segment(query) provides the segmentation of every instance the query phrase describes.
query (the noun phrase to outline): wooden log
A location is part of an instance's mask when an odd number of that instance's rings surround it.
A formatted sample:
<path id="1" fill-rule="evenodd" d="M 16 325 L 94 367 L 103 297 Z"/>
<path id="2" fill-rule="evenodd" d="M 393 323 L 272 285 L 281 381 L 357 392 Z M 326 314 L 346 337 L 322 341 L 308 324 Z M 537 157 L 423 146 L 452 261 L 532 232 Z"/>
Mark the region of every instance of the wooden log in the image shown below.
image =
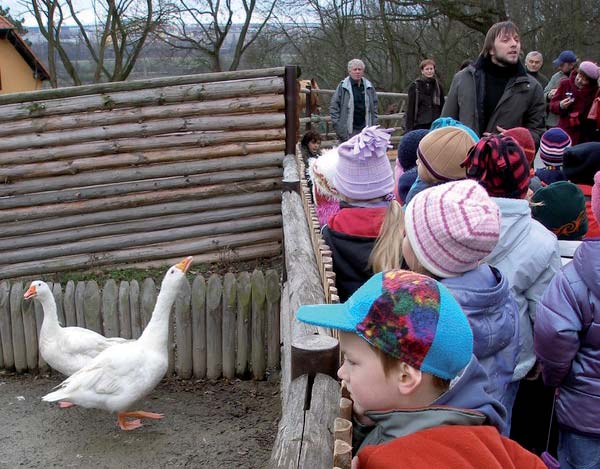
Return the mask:
<path id="1" fill-rule="evenodd" d="M 190 199 L 199 199 L 245 191 L 262 190 L 273 190 L 279 187 L 280 183 L 278 178 L 264 179 L 256 181 L 240 182 L 236 184 L 223 184 L 209 185 L 157 192 L 142 193 L 94 200 L 90 200 L 74 203 L 57 204 L 44 206 L 20 208 L 0 211 L 0 222 L 18 221 L 39 218 L 45 218 L 46 210 L 50 210 L 53 216 L 62 216 L 85 213 L 96 211 L 103 211 L 154 204 Z"/>
<path id="2" fill-rule="evenodd" d="M 208 280 L 207 289 L 207 303 L 206 307 L 207 317 L 207 325 L 206 329 L 207 335 L 207 378 L 212 379 L 220 378 L 222 371 L 222 285 L 220 277 L 214 273 Z"/>
<path id="3" fill-rule="evenodd" d="M 278 427 L 277 434 L 268 465 L 269 469 L 290 468 L 302 467 L 299 464 L 300 454 L 303 443 L 305 414 L 304 410 L 305 404 L 310 397 L 309 380 L 307 375 L 303 375 L 294 380 L 290 383 L 288 392 L 284 397 L 284 405 Z"/>
<path id="4" fill-rule="evenodd" d="M 256 154 L 250 156 L 237 156 L 198 161 L 133 167 L 135 168 L 120 168 L 116 174 L 114 170 L 106 170 L 46 178 L 21 180 L 13 183 L 0 186 L 0 196 L 9 196 L 34 192 L 74 188 L 82 188 L 86 186 L 104 184 L 114 184 L 121 182 L 141 181 L 151 179 L 184 176 L 188 176 L 188 185 L 207 184 L 220 182 L 224 175 L 219 173 L 226 171 L 238 172 L 237 180 L 243 180 L 239 173 L 240 169 L 266 169 L 270 166 L 280 166 L 282 159 L 282 155 L 276 152 Z M 166 188 L 181 187 L 181 182 L 176 180 L 179 184 L 174 186 L 172 181 L 155 181 L 155 186 L 161 189 L 161 183 Z M 127 186 L 129 190 L 122 192 L 134 192 L 138 190 L 149 190 L 143 183 L 138 183 L 140 188 Z M 110 196 L 114 193 L 110 186 L 96 196 Z M 229 182 L 236 180 L 229 178 L 224 181 Z M 280 176 L 281 170 L 273 176 Z M 81 198 L 86 198 L 84 193 Z"/>
<path id="5" fill-rule="evenodd" d="M 88 213 L 23 222 L 4 223 L 2 232 L 3 236 L 14 236 L 29 235 L 33 233 L 47 231 L 56 231 L 61 229 L 108 223 L 146 219 L 164 215 L 170 215 L 194 212 L 208 212 L 223 207 L 232 208 L 256 205 L 267 203 L 280 202 L 281 196 L 279 191 L 272 191 L 262 192 L 258 191 L 234 195 L 217 196 L 198 200 L 188 200 L 172 202 L 92 213 Z"/>
<path id="6" fill-rule="evenodd" d="M 267 368 L 280 368 L 280 350 L 281 346 L 280 339 L 280 305 L 281 287 L 279 274 L 274 270 L 268 270 L 265 275 L 266 291 L 267 341 Z"/>
<path id="7" fill-rule="evenodd" d="M 64 309 L 66 326 L 78 326 L 77 317 L 75 303 L 75 289 L 76 289 L 74 281 L 69 280 L 65 287 L 65 292 L 63 300 Z"/>
<path id="8" fill-rule="evenodd" d="M 13 369 L 15 365 L 14 356 L 12 336 L 12 330 L 10 306 L 10 283 L 6 281 L 2 281 L 0 284 L 0 333 L 4 368 L 9 369 Z"/>
<path id="9" fill-rule="evenodd" d="M 63 327 L 66 326 L 66 321 L 63 302 L 63 297 L 62 288 L 59 282 L 52 284 L 52 291 L 54 299 L 56 304 L 57 314 L 59 322 Z"/>
<path id="10" fill-rule="evenodd" d="M 128 153 L 120 153 L 113 155 L 99 156 L 26 164 L 8 165 L 0 168 L 0 180 L 5 181 L 63 175 L 71 175 L 86 171 L 137 165 L 143 165 L 190 160 L 195 161 L 220 157 L 239 156 L 269 152 L 282 152 L 286 143 L 281 140 L 263 141 L 234 143 L 202 147 L 189 147 L 143 151 Z M 254 137 L 264 139 L 264 135 L 257 135 Z M 243 131 L 246 133 L 263 131 Z M 247 139 L 252 140 L 251 134 Z"/>
<path id="11" fill-rule="evenodd" d="M 339 393 L 339 386 L 337 381 L 325 375 L 317 374 L 314 379 L 310 392 L 310 406 L 305 412 L 304 428 L 301 452 L 298 467 L 303 468 L 332 467 L 334 447 L 332 437 L 332 431 L 337 413 L 337 397 Z"/>
<path id="12" fill-rule="evenodd" d="M 270 215 L 282 213 L 280 204 L 268 204 L 243 207 L 224 208 L 220 210 L 204 211 L 197 213 L 189 213 L 163 216 L 122 223 L 113 223 L 55 231 L 16 237 L 0 238 L 0 251 L 21 249 L 25 247 L 67 243 L 80 240 L 128 233 L 132 234 L 158 230 L 172 229 L 177 227 L 211 223 L 246 218 L 250 216 Z"/>
<path id="13" fill-rule="evenodd" d="M 245 142 L 249 141 L 254 142 L 263 141 L 280 140 L 286 135 L 283 129 L 278 128 L 274 129 L 246 130 L 223 132 L 190 132 L 182 134 L 156 136 L 152 139 L 142 138 L 127 138 L 110 141 L 103 141 L 89 142 L 61 147 L 60 158 L 56 155 L 56 148 L 47 148 L 13 151 L 3 155 L 0 151 L 0 164 L 14 165 L 48 161 L 53 161 L 59 159 L 77 158 L 145 151 L 155 151 L 169 149 L 176 147 L 181 148 L 192 147 L 196 148 L 219 145 L 224 143 Z"/>
<path id="14" fill-rule="evenodd" d="M 350 399 L 345 397 L 341 397 L 340 400 L 339 404 L 340 412 L 340 417 L 343 419 L 347 420 L 352 421 L 352 415 L 353 403 Z"/>
<path id="15" fill-rule="evenodd" d="M 312 334 L 298 337 L 294 337 L 291 346 L 291 380 L 303 374 L 313 375 L 316 373 L 322 373 L 336 379 L 339 366 L 339 343 L 337 339 L 326 335 L 316 334 Z"/>
<path id="16" fill-rule="evenodd" d="M 97 113 L 88 111 L 76 112 L 72 114 L 6 122 L 0 127 L 0 138 L 32 133 L 40 134 L 55 131 L 124 124 L 135 122 L 140 123 L 150 120 L 167 119 L 175 116 L 180 117 L 192 116 L 219 115 L 237 113 L 256 113 L 280 110 L 284 108 L 284 99 L 282 95 L 274 94 L 266 94 L 268 95 L 236 97 L 232 98 L 199 102 L 178 103 L 159 106 L 134 107 L 121 109 L 114 109 L 108 112 Z"/>
<path id="17" fill-rule="evenodd" d="M 176 240 L 210 236 L 215 238 L 219 235 L 244 232 L 250 232 L 255 230 L 281 227 L 281 215 L 276 215 L 267 216 L 195 226 L 175 228 L 168 231 L 160 230 L 143 233 L 118 235 L 55 245 L 49 245 L 41 247 L 26 248 L 13 252 L 7 251 L 0 257 L 2 265 L 38 260 L 55 258 L 63 256 L 87 253 L 92 253 L 167 242 Z"/>
<path id="18" fill-rule="evenodd" d="M 0 123 L 3 122 L 47 116 L 70 114 L 80 112 L 85 109 L 89 112 L 100 111 L 109 112 L 118 108 L 153 106 L 165 104 L 193 101 L 206 101 L 231 98 L 240 96 L 259 95 L 278 93 L 281 89 L 281 78 L 263 78 L 257 80 L 220 83 L 193 84 L 115 93 L 101 95 L 95 94 L 79 97 L 67 97 L 55 100 L 46 100 L 2 106 L 0 116 Z"/>
<path id="19" fill-rule="evenodd" d="M 241 272 L 238 277 L 237 282 L 237 334 L 236 375 L 240 377 L 246 377 L 249 370 L 250 347 L 251 343 L 250 339 L 251 335 L 251 280 L 249 272 Z"/>
<path id="20" fill-rule="evenodd" d="M 225 274 L 223 281 L 223 300 L 222 323 L 222 348 L 223 366 L 222 373 L 224 378 L 232 379 L 235 375 L 235 356 L 236 334 L 236 318 L 237 290 L 236 279 L 233 273 L 230 272 Z"/>
<path id="21" fill-rule="evenodd" d="M 85 319 L 84 307 L 85 297 L 85 281 L 79 281 L 76 283 L 75 294 L 75 309 L 77 324 L 78 327 L 86 328 Z"/>
<path id="22" fill-rule="evenodd" d="M 17 373 L 22 373 L 27 371 L 27 355 L 24 332 L 22 309 L 23 295 L 23 284 L 20 282 L 14 282 L 11 287 L 10 294 L 10 310 L 12 333 L 12 340 L 14 356 L 14 365 Z"/>
<path id="23" fill-rule="evenodd" d="M 44 317 L 43 309 L 40 302 L 35 301 L 34 304 L 34 311 L 38 341 L 38 346 L 39 344 L 39 339 Z M 57 312 L 60 304 L 61 311 L 63 306 L 63 300 L 61 287 L 59 283 L 55 283 L 52 289 L 57 306 Z M 50 369 L 39 351 L 39 346 L 38 347 L 38 355 L 37 359 L 38 363 L 38 369 L 41 374 L 47 374 Z M 61 325 L 65 326 L 64 316 L 63 312 L 63 318 Z"/>
<path id="24" fill-rule="evenodd" d="M 2 337 L 0 333 L 0 370 L 5 368 L 3 355 L 2 352 Z"/>
<path id="25" fill-rule="evenodd" d="M 277 111 L 259 114 L 217 115 L 198 117 L 176 117 L 140 123 L 130 123 L 105 126 L 86 127 L 79 129 L 37 134 L 29 134 L 3 138 L 2 157 L 13 151 L 42 147 L 46 148 L 55 147 L 56 154 L 60 159 L 60 150 L 62 146 L 75 145 L 85 142 L 106 140 L 111 141 L 125 138 L 140 137 L 150 138 L 155 136 L 177 132 L 197 132 L 269 129 L 281 127 L 285 124 L 285 116 Z"/>
<path id="26" fill-rule="evenodd" d="M 115 280 L 109 278 L 102 289 L 102 306 L 101 310 L 102 318 L 102 328 L 106 337 L 120 337 L 118 312 L 119 290 Z"/>
<path id="27" fill-rule="evenodd" d="M 30 300 L 28 301 L 23 301 L 21 310 L 23 323 L 27 369 L 31 371 L 38 369 L 38 337 L 35 317 L 34 300 Z"/>
<path id="28" fill-rule="evenodd" d="M 342 381 L 340 385 L 341 396 L 348 399 L 351 399 L 351 396 L 346 383 L 345 381 Z"/>
<path id="29" fill-rule="evenodd" d="M 149 324 L 156 302 L 157 294 L 156 289 L 156 285 L 153 279 L 149 277 L 144 280 L 141 287 L 140 298 L 140 305 L 141 329 L 143 330 Z"/>
<path id="30" fill-rule="evenodd" d="M 285 398 L 288 394 L 288 388 L 291 381 L 291 343 L 292 325 L 295 312 L 290 310 L 289 301 L 289 282 L 285 281 L 282 288 L 280 307 L 280 322 L 282 347 L 281 360 L 281 382 L 282 396 Z"/>
<path id="31" fill-rule="evenodd" d="M 202 276 L 197 275 L 194 280 L 192 286 L 191 299 L 192 321 L 192 364 L 194 377 L 203 379 L 206 375 L 207 345 L 206 312 L 206 282 Z"/>
<path id="32" fill-rule="evenodd" d="M 45 260 L 0 266 L 0 277 L 7 278 L 77 269 L 87 269 L 120 264 L 130 261 L 135 261 L 139 263 L 167 258 L 172 259 L 180 256 L 213 253 L 212 255 L 203 257 L 204 261 L 208 259 L 221 260 L 229 255 L 233 260 L 241 257 L 235 252 L 238 248 L 278 241 L 283 237 L 280 229 L 275 229 L 220 236 L 215 238 L 198 238 L 149 246 L 140 246 L 135 249 L 118 250 L 106 252 L 100 257 L 95 254 L 82 254 Z"/>
<path id="33" fill-rule="evenodd" d="M 83 312 L 85 320 L 85 327 L 98 333 L 103 335 L 101 312 L 101 299 L 99 287 L 95 280 L 86 281 L 84 293 Z"/>
<path id="34" fill-rule="evenodd" d="M 351 445 L 341 440 L 336 440 L 334 444 L 333 465 L 342 469 L 351 469 L 352 453 L 352 449 Z"/>
<path id="35" fill-rule="evenodd" d="M 258 380 L 264 380 L 266 368 L 265 345 L 265 337 L 264 333 L 266 321 L 266 287 L 264 275 L 260 270 L 254 270 L 251 277 L 252 291 L 252 315 L 251 338 L 251 358 L 253 379 Z"/>
<path id="36" fill-rule="evenodd" d="M 118 302 L 118 311 L 120 331 L 120 336 L 126 339 L 132 339 L 131 317 L 129 296 L 130 298 L 129 287 L 129 282 L 125 281 L 121 281 L 119 285 Z"/>
<path id="37" fill-rule="evenodd" d="M 334 422 L 334 436 L 335 440 L 341 440 L 351 445 L 352 443 L 352 422 L 343 418 L 337 417 Z"/>
<path id="38" fill-rule="evenodd" d="M 165 77 L 131 81 L 102 83 L 87 85 L 15 93 L 0 96 L 0 105 L 15 103 L 20 103 L 45 99 L 53 99 L 92 94 L 125 91 L 132 91 L 150 88 L 159 88 L 165 86 L 178 86 L 191 84 L 235 80 L 246 80 L 274 76 L 284 76 L 284 67 L 270 68 L 238 71 L 220 72 L 170 77 Z"/>
<path id="39" fill-rule="evenodd" d="M 191 288 L 187 279 L 182 285 L 177 296 L 175 304 L 175 308 L 176 356 L 175 370 L 178 377 L 184 379 L 191 379 L 193 370 L 192 346 L 192 316 L 190 304 L 191 298 Z"/>
<path id="40" fill-rule="evenodd" d="M 134 279 L 130 281 L 129 286 L 129 306 L 131 321 L 131 329 L 132 339 L 138 339 L 140 336 L 142 331 L 142 327 L 140 307 L 140 289 L 138 281 Z"/>

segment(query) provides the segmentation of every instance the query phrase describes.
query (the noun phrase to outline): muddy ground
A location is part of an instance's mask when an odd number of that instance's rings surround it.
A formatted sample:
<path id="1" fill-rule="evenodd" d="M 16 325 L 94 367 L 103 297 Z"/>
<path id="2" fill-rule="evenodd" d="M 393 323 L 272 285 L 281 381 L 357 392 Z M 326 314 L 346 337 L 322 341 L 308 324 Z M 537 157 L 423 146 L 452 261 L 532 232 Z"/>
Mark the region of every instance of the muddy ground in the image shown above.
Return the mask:
<path id="1" fill-rule="evenodd" d="M 165 414 L 163 420 L 145 420 L 142 428 L 125 432 L 116 427 L 116 416 L 105 412 L 79 408 L 59 409 L 56 404 L 43 403 L 39 398 L 60 382 L 59 376 L 37 377 L 0 372 L 0 468 L 78 467 L 99 469 L 136 467 L 141 468 L 183 467 L 198 468 L 262 468 L 266 466 L 275 438 L 280 411 L 279 381 L 275 379 L 263 382 L 232 380 L 206 381 L 164 381 L 140 404 L 140 409 Z"/>

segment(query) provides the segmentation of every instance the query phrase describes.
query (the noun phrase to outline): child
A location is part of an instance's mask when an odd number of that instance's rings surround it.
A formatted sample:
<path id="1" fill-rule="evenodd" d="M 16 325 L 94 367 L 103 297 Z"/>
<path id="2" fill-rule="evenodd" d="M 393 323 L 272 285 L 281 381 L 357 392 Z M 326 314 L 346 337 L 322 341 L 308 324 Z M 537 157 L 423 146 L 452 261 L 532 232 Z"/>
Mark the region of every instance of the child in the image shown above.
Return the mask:
<path id="1" fill-rule="evenodd" d="M 555 235 L 538 222 L 532 219 L 527 194 L 529 186 L 529 165 L 521 148 L 511 137 L 492 135 L 482 139 L 471 149 L 465 162 L 468 177 L 478 180 L 501 210 L 501 229 L 499 242 L 491 253 L 483 260 L 501 271 L 508 281 L 519 308 L 519 358 L 513 374 L 513 382 L 521 380 L 533 369 L 536 361 L 533 345 L 533 325 L 536 305 L 553 276 L 561 267 L 558 243 Z M 521 381 L 513 410 L 511 435 L 528 449 L 535 448 L 543 450 L 545 446 L 545 433 L 549 417 L 544 412 L 550 409 L 536 409 L 543 416 L 530 414 L 537 403 L 545 403 L 540 397 L 543 393 L 542 382 Z"/>
<path id="2" fill-rule="evenodd" d="M 379 231 L 386 209 L 393 197 L 394 183 L 392 169 L 386 154 L 389 144 L 391 130 L 378 128 L 378 126 L 364 128 L 359 134 L 338 146 L 338 160 L 333 178 L 333 184 L 340 199 L 340 211 L 329 219 L 327 225 L 323 227 L 322 233 L 325 240 L 332 251 L 333 267 L 336 274 L 336 283 L 340 300 L 344 301 L 373 274 L 368 266 L 368 259 Z"/>
<path id="3" fill-rule="evenodd" d="M 538 306 L 535 327 L 535 350 L 542 367 L 543 380 L 547 385 L 558 388 L 556 400 L 556 415 L 559 426 L 559 437 L 558 456 L 561 468 L 600 467 L 600 420 L 597 413 L 600 408 L 600 293 L 600 238 L 584 240 L 576 252 L 573 261 L 565 266 L 554 278 L 546 290 Z M 592 204 L 594 216 L 600 219 L 600 171 L 594 177 Z"/>
<path id="4" fill-rule="evenodd" d="M 308 130 L 303 136 L 300 143 L 300 148 L 303 160 L 306 166 L 308 167 L 308 162 L 309 158 L 315 158 L 319 157 L 321 153 L 320 149 L 321 141 L 321 137 L 319 133 L 313 130 Z"/>
<path id="5" fill-rule="evenodd" d="M 554 182 L 567 180 L 562 171 L 563 157 L 564 150 L 571 146 L 571 140 L 568 134 L 561 129 L 557 127 L 548 130 L 542 135 L 541 140 L 539 155 L 545 167 L 536 170 L 535 174 L 545 186 Z"/>
<path id="6" fill-rule="evenodd" d="M 307 171 L 308 178 L 312 181 L 312 195 L 318 219 L 321 227 L 325 225 L 330 217 L 338 213 L 340 209 L 339 202 L 340 202 L 339 195 L 333 184 L 333 180 L 339 158 L 337 146 L 326 151 L 320 157 L 309 159 L 309 165 Z"/>
<path id="7" fill-rule="evenodd" d="M 382 265 L 378 258 L 388 258 L 380 248 L 385 244 L 391 250 L 397 250 L 396 245 L 401 243 L 405 261 L 410 270 L 442 279 L 442 283 L 449 289 L 466 314 L 474 333 L 474 353 L 487 374 L 490 385 L 488 391 L 505 406 L 507 413 L 507 432 L 510 425 L 510 418 L 515 394 L 513 380 L 513 371 L 517 363 L 518 347 L 518 309 L 506 279 L 498 270 L 486 264 L 480 264 L 483 258 L 492 252 L 499 238 L 500 230 L 500 214 L 497 206 L 482 187 L 474 181 L 464 180 L 439 185 L 425 190 L 416 195 L 405 209 L 405 236 L 386 231 L 392 211 L 388 212 L 372 258 L 374 266 L 383 270 L 394 268 L 398 264 Z"/>
<path id="8" fill-rule="evenodd" d="M 301 306 L 296 316 L 300 321 L 340 330 L 340 345 L 345 359 L 337 374 L 346 384 L 353 400 L 355 416 L 360 422 L 375 424 L 360 446 L 355 464 L 362 469 L 380 467 L 433 467 L 463 468 L 472 467 L 545 467 L 540 460 L 499 434 L 496 428 L 486 425 L 485 415 L 473 410 L 438 404 L 444 395 L 453 393 L 450 383 L 472 359 L 473 337 L 467 320 L 460 307 L 446 288 L 431 278 L 410 271 L 394 270 L 374 275 L 343 304 Z M 464 395 L 474 391 L 466 389 Z"/>
<path id="9" fill-rule="evenodd" d="M 420 142 L 429 130 L 419 129 L 408 132 L 402 136 L 398 149 L 398 154 L 396 162 L 394 175 L 395 179 L 395 190 L 396 200 L 403 204 L 408 192 L 415 181 L 417 177 L 416 160 L 417 162 L 417 149 Z"/>

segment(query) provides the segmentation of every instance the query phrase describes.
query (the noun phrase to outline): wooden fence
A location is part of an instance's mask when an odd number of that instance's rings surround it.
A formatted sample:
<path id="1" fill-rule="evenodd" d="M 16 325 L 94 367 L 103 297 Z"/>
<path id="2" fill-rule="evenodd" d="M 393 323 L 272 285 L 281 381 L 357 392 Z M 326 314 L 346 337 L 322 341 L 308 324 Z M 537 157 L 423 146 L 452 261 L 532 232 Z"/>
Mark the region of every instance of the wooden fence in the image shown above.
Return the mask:
<path id="1" fill-rule="evenodd" d="M 244 272 L 236 276 L 230 273 L 221 276 L 214 274 L 207 280 L 197 275 L 190 284 L 186 281 L 174 306 L 174 313 L 171 317 L 169 339 L 169 377 L 174 371 L 179 378 L 252 377 L 259 380 L 264 379 L 266 370 L 280 367 L 280 275 L 272 269 L 265 273 L 255 270 L 252 274 Z M 85 327 L 110 337 L 138 338 L 148 323 L 157 298 L 157 281 L 148 277 L 141 284 L 134 280 L 117 283 L 109 279 L 101 290 L 95 281 L 68 282 L 64 288 L 58 283 L 50 284 L 56 301 L 59 320 L 63 325 Z M 3 281 L 0 285 L 0 368 L 22 372 L 48 372 L 48 366 L 38 352 L 38 336 L 43 318 L 40 302 L 23 300 L 24 283 Z"/>
<path id="2" fill-rule="evenodd" d="M 0 279 L 103 266 L 164 265 L 183 255 L 194 255 L 196 262 L 215 262 L 228 254 L 237 261 L 280 254 L 281 250 L 281 165 L 286 145 L 286 126 L 296 125 L 286 118 L 286 74 L 290 66 L 270 69 L 230 72 L 83 86 L 0 96 L 0 256 Z"/>

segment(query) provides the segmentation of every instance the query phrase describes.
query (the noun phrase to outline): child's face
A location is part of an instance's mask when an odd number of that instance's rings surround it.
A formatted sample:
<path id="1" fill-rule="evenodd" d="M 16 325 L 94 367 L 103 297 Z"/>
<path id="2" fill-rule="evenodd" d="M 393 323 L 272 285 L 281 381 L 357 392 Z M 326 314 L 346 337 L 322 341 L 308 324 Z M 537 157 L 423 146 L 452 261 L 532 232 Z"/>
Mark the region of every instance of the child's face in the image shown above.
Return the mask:
<path id="1" fill-rule="evenodd" d="M 345 359 L 338 371 L 338 377 L 345 381 L 354 403 L 354 411 L 359 420 L 366 423 L 363 417 L 366 411 L 381 411 L 390 410 L 400 407 L 402 397 L 399 391 L 397 373 L 393 369 L 386 378 L 380 359 L 365 340 L 353 333 L 344 332 L 340 331 L 340 346 Z"/>
<path id="2" fill-rule="evenodd" d="M 317 152 L 320 146 L 320 142 L 313 140 L 312 140 L 308 143 L 308 147 L 311 153 L 313 153 L 313 154 Z"/>

